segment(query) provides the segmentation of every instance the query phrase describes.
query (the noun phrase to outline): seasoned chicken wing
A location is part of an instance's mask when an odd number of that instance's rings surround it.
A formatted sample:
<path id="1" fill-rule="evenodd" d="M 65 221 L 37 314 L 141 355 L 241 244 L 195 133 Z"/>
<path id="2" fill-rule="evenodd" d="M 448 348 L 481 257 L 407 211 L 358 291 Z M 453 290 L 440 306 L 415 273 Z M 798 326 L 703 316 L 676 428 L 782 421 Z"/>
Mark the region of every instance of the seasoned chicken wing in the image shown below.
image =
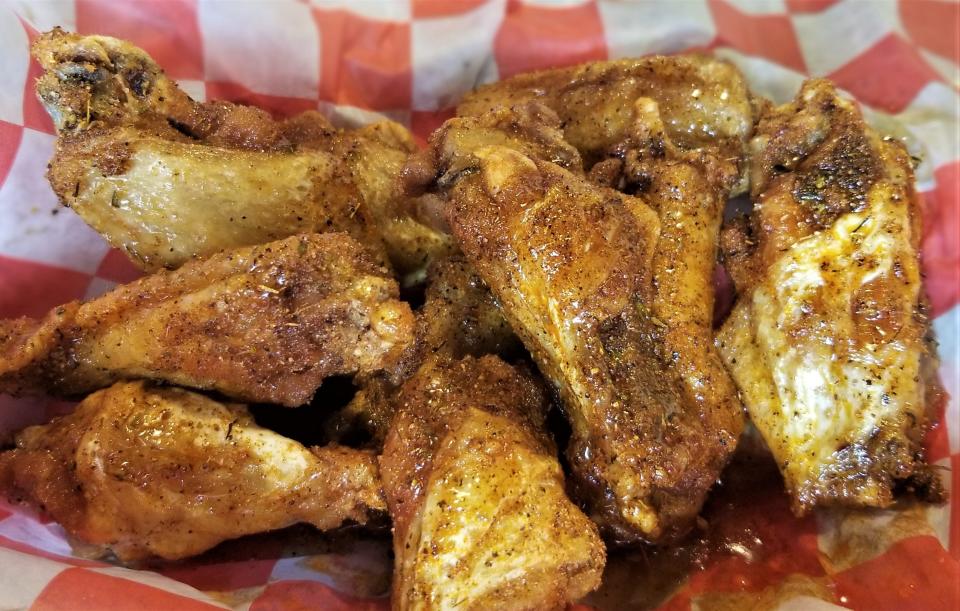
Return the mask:
<path id="1" fill-rule="evenodd" d="M 819 505 L 887 506 L 902 483 L 931 498 L 939 494 L 938 482 L 924 462 L 921 440 L 928 424 L 926 392 L 935 356 L 928 323 L 919 262 L 920 219 L 910 158 L 900 142 L 880 136 L 866 125 L 856 105 L 838 95 L 831 82 L 807 81 L 794 102 L 772 109 L 761 117 L 751 149 L 753 211 L 750 219 L 739 219 L 724 231 L 724 255 L 739 292 L 739 301 L 716 339 L 719 350 L 739 386 L 750 415 L 778 461 L 797 514 Z"/>
<path id="2" fill-rule="evenodd" d="M 244 405 L 219 403 L 202 395 L 176 388 L 152 386 L 143 382 L 121 382 L 88 397 L 71 413 L 42 426 L 29 427 L 18 435 L 16 448 L 0 454 L 0 491 L 12 500 L 25 502 L 51 515 L 72 537 L 112 552 L 124 562 L 155 556 L 173 560 L 197 554 L 225 540 L 305 522 L 322 529 L 336 528 L 346 521 L 362 523 L 386 510 L 374 454 L 335 446 L 310 449 L 256 425 Z"/>
<path id="3" fill-rule="evenodd" d="M 51 393 L 72 396 L 104 387 L 120 379 L 151 378 L 202 389 L 212 389 L 239 400 L 296 406 L 307 402 L 325 377 L 337 374 L 369 373 L 397 368 L 413 345 L 415 320 L 407 304 L 398 300 L 398 285 L 354 240 L 341 233 L 296 236 L 264 245 L 239 249 L 188 263 L 175 272 L 160 271 L 86 303 L 73 302 L 52 310 L 43 320 L 20 319 L 0 322 L 0 392 L 15 394 Z"/>
<path id="4" fill-rule="evenodd" d="M 380 459 L 384 488 L 394 525 L 395 564 L 392 605 L 396 609 L 560 609 L 599 586 L 606 555 L 596 528 L 565 495 L 562 471 L 556 457 L 556 448 L 543 427 L 548 404 L 542 387 L 529 375 L 492 356 L 451 362 L 439 359 L 424 366 L 402 389 L 398 401 L 399 410 Z"/>
<path id="5" fill-rule="evenodd" d="M 458 255 L 439 260 L 430 266 L 424 304 L 417 313 L 417 347 L 403 367 L 409 376 L 425 361 L 437 359 L 457 359 L 467 356 L 480 357 L 489 354 L 509 357 L 515 355 L 522 347 L 486 286 L 462 255 Z M 380 373 L 359 381 L 360 387 L 352 401 L 327 422 L 328 435 L 334 439 L 343 439 L 352 435 L 369 436 L 374 447 L 381 447 L 395 412 L 394 400 L 399 384 L 388 375 Z"/>
<path id="6" fill-rule="evenodd" d="M 489 354 L 505 356 L 514 353 L 520 347 L 520 343 L 486 285 L 462 254 L 439 261 L 431 267 L 423 308 L 417 313 L 418 329 L 418 341 L 425 356 L 436 355 L 457 359 L 467 356 L 480 357 Z"/>
<path id="7" fill-rule="evenodd" d="M 414 220 L 416 203 L 402 196 L 397 176 L 415 145 L 408 131 L 398 124 L 387 121 L 353 131 L 334 129 L 317 111 L 277 122 L 262 110 L 223 102 L 197 103 L 180 90 L 143 51 L 123 41 L 101 36 L 79 36 L 56 29 L 37 39 L 32 52 L 46 72 L 37 80 L 37 94 L 55 122 L 60 137 L 49 171 L 50 182 L 59 199 L 146 270 L 178 266 L 193 256 L 269 241 L 304 232 L 347 231 L 377 254 L 385 251 L 400 273 L 418 275 L 433 256 L 450 250 L 449 237 Z"/>
<path id="8" fill-rule="evenodd" d="M 634 156 L 630 165 L 643 168 L 647 178 L 637 187 L 647 201 L 595 185 L 558 165 L 496 140 L 489 146 L 474 140 L 471 147 L 457 147 L 449 136 L 482 119 L 456 118 L 431 141 L 440 167 L 433 173 L 446 182 L 450 226 L 464 253 L 497 298 L 508 321 L 534 357 L 541 371 L 560 391 L 573 430 L 568 456 L 579 494 L 587 500 L 594 519 L 617 541 L 663 540 L 680 534 L 690 527 L 708 491 L 733 450 L 742 427 L 742 412 L 732 383 L 712 347 L 713 270 L 717 235 L 726 189 L 735 179 L 737 167 L 702 151 L 680 152 L 666 134 L 654 101 L 639 99 L 630 136 Z M 561 122 L 550 111 L 539 113 L 557 134 Z"/>
<path id="9" fill-rule="evenodd" d="M 416 195 L 428 190 L 444 189 L 465 170 L 469 170 L 468 166 L 458 164 L 457 151 L 468 150 L 495 144 L 508 147 L 535 158 L 548 160 L 574 173 L 583 174 L 583 162 L 579 152 L 565 139 L 557 123 L 555 112 L 538 101 L 509 107 L 498 106 L 478 115 L 451 119 L 445 122 L 431 137 L 432 147 L 409 159 L 402 173 L 406 192 Z M 444 174 L 436 174 L 442 169 Z M 442 209 L 442 202 L 437 207 Z"/>
<path id="10" fill-rule="evenodd" d="M 730 63 L 712 56 L 691 54 L 588 63 L 579 66 L 527 73 L 481 87 L 464 98 L 457 110 L 459 116 L 479 115 L 535 100 L 554 110 L 561 119 L 564 137 L 581 152 L 588 167 L 610 155 L 622 155 L 624 139 L 629 137 L 634 128 L 636 102 L 643 98 L 655 101 L 661 111 L 667 137 L 682 150 L 694 150 L 706 147 L 717 147 L 720 158 L 740 162 L 754 123 L 750 94 L 741 73 Z"/>

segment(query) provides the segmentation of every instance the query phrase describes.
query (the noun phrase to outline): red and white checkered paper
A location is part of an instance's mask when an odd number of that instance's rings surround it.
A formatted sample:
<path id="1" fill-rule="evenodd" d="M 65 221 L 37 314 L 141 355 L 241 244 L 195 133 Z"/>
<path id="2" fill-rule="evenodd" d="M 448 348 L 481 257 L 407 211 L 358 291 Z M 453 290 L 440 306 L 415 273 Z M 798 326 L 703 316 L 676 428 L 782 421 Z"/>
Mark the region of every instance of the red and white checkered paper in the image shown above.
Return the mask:
<path id="1" fill-rule="evenodd" d="M 924 198 L 924 265 L 942 357 L 941 377 L 952 398 L 941 407 L 941 421 L 928 438 L 930 460 L 943 466 L 947 487 L 960 491 L 960 341 L 960 123 L 959 119 L 960 4 L 953 0 L 690 0 L 678 2 L 577 0 L 399 0 L 261 1 L 167 0 L 131 2 L 112 0 L 0 1 L 0 316 L 38 315 L 68 300 L 95 296 L 139 273 L 69 210 L 60 209 L 43 176 L 54 140 L 52 124 L 32 93 L 39 67 L 30 61 L 27 47 L 37 34 L 58 24 L 71 31 L 112 35 L 141 45 L 195 98 L 251 102 L 282 116 L 317 107 L 342 124 L 358 124 L 384 115 L 407 124 L 421 139 L 448 117 L 459 96 L 476 85 L 530 70 L 601 59 L 709 48 L 740 65 L 757 91 L 782 102 L 792 97 L 804 75 L 828 76 L 863 103 L 875 125 L 905 138 L 919 157 L 918 182 Z M 752 509 L 773 532 L 777 547 L 760 561 L 733 554 L 716 558 L 691 576 L 665 607 L 687 609 L 778 594 L 779 608 L 960 609 L 960 502 L 909 513 L 886 511 L 851 517 L 824 514 L 797 520 L 779 497 Z M 59 526 L 17 507 L 0 504 L 0 608 L 59 609 L 386 609 L 386 599 L 357 599 L 343 574 L 360 574 L 372 555 L 358 551 L 289 558 L 279 547 L 239 545 L 216 558 L 150 572 L 135 571 L 75 557 Z M 69 409 L 69 404 L 0 397 L 0 436 Z"/>

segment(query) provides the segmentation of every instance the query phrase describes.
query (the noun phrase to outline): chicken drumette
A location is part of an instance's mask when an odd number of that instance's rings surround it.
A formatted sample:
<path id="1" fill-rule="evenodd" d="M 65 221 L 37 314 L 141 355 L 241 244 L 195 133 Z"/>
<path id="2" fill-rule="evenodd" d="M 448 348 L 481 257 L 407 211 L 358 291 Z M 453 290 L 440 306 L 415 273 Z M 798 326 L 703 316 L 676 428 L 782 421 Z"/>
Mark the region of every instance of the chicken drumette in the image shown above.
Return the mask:
<path id="1" fill-rule="evenodd" d="M 729 62 L 708 55 L 688 54 L 589 63 L 578 66 L 527 73 L 481 87 L 466 96 L 457 109 L 459 116 L 474 116 L 536 101 L 555 111 L 560 119 L 565 140 L 579 150 L 588 168 L 601 161 L 613 157 L 623 158 L 636 125 L 636 105 L 639 99 L 647 99 L 657 104 L 666 137 L 681 150 L 712 149 L 718 158 L 742 166 L 744 148 L 752 130 L 753 117 L 751 96 L 741 73 Z"/>
<path id="2" fill-rule="evenodd" d="M 566 497 L 562 473 L 553 442 L 543 425 L 548 405 L 543 387 L 531 375 L 492 356 L 452 361 L 440 359 L 428 361 L 402 388 L 396 402 L 398 410 L 380 459 L 386 497 L 394 525 L 395 564 L 392 602 L 395 609 L 488 608 L 559 609 L 598 587 L 606 555 L 595 525 Z"/>
<path id="3" fill-rule="evenodd" d="M 353 131 L 336 129 L 315 110 L 280 122 L 260 109 L 223 102 L 198 103 L 188 97 L 143 51 L 124 41 L 102 36 L 79 36 L 56 29 L 39 37 L 32 50 L 45 72 L 37 81 L 37 94 L 57 126 L 59 138 L 49 171 L 50 182 L 59 199 L 146 270 L 177 267 L 193 256 L 275 240 L 302 232 L 345 231 L 382 257 L 385 252 L 400 273 L 415 281 L 432 257 L 450 250 L 449 237 L 415 220 L 415 201 L 402 196 L 396 177 L 415 145 L 407 129 L 388 120 Z"/>
<path id="4" fill-rule="evenodd" d="M 26 502 L 55 518 L 70 535 L 128 562 L 155 556 L 172 560 L 197 554 L 225 540 L 305 522 L 322 529 L 336 528 L 346 521 L 364 523 L 385 511 L 376 458 L 372 453 L 335 446 L 310 449 L 256 425 L 244 406 L 219 402 L 183 389 L 152 386 L 143 382 L 122 382 L 89 396 L 71 414 L 19 433 L 16 448 L 0 454 L 0 491 L 9 498 Z"/>

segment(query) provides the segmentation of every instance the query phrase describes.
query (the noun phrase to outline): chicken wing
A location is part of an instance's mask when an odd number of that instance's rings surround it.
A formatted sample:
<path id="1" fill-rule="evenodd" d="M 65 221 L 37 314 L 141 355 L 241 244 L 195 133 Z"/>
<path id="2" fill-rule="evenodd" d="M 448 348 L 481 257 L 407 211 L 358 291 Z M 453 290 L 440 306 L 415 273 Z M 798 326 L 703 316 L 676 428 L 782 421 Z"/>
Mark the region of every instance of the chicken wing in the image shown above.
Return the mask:
<path id="1" fill-rule="evenodd" d="M 385 492 L 394 524 L 395 567 L 392 604 L 395 609 L 432 609 L 463 608 L 560 609 L 599 586 L 606 553 L 595 527 L 566 496 L 554 445 L 544 429 L 544 419 L 548 405 L 543 388 L 530 376 L 490 355 L 477 360 L 471 357 L 455 362 L 435 361 L 421 368 L 404 386 L 398 399 L 399 411 L 380 459 Z"/>
<path id="2" fill-rule="evenodd" d="M 459 359 L 465 356 L 480 357 L 489 354 L 509 357 L 518 353 L 522 347 L 485 284 L 462 256 L 457 255 L 434 262 L 430 267 L 424 305 L 417 313 L 417 345 L 403 369 L 410 375 L 425 361 L 437 359 Z M 395 412 L 394 400 L 399 384 L 382 372 L 360 381 L 360 387 L 350 404 L 327 421 L 327 433 L 333 440 L 368 436 L 373 447 L 381 447 Z"/>
<path id="3" fill-rule="evenodd" d="M 418 327 L 418 340 L 421 344 L 421 350 L 427 355 L 438 355 L 449 358 L 458 359 L 468 356 L 480 357 L 489 354 L 505 356 L 516 352 L 520 343 L 486 285 L 462 255 L 457 255 L 437 262 L 431 269 L 423 308 L 417 313 Z"/>
<path id="4" fill-rule="evenodd" d="M 866 125 L 856 105 L 839 96 L 829 81 L 807 81 L 794 102 L 772 109 L 761 117 L 751 148 L 753 212 L 749 220 L 740 219 L 724 231 L 724 255 L 740 297 L 716 342 L 739 387 L 750 415 L 778 461 L 797 514 L 819 505 L 888 506 L 895 488 L 903 484 L 926 496 L 938 496 L 937 479 L 925 465 L 921 441 L 929 421 L 925 389 L 930 384 L 935 354 L 929 330 L 919 262 L 920 221 L 910 157 L 899 141 L 881 137 Z"/>
<path id="5" fill-rule="evenodd" d="M 42 320 L 22 319 L 0 322 L 0 392 L 15 394 L 46 393 L 77 395 L 108 386 L 119 379 L 150 378 L 202 389 L 212 389 L 239 400 L 296 406 L 307 402 L 325 377 L 337 374 L 370 373 L 398 366 L 413 345 L 415 320 L 407 304 L 398 300 L 398 285 L 348 235 L 331 233 L 296 236 L 261 246 L 244 248 L 189 262 L 175 272 L 162 271 L 119 288 L 88 303 L 73 302 L 55 309 Z"/>
<path id="6" fill-rule="evenodd" d="M 122 382 L 89 396 L 70 414 L 45 425 L 28 428 L 18 435 L 16 448 L 0 454 L 0 492 L 17 501 L 23 501 L 49 514 L 77 539 L 113 552 L 123 562 L 155 556 L 172 560 L 195 555 L 227 539 L 277 529 L 303 522 L 325 529 L 336 528 L 346 521 L 365 523 L 385 510 L 375 455 L 337 446 L 310 449 L 256 425 L 244 405 L 220 403 L 195 393 L 171 387 L 157 387 L 141 382 Z"/>
<path id="7" fill-rule="evenodd" d="M 527 73 L 481 87 L 466 96 L 457 109 L 459 116 L 473 116 L 535 100 L 544 104 L 560 115 L 565 139 L 578 149 L 589 167 L 611 154 L 622 153 L 624 139 L 632 133 L 636 119 L 634 112 L 637 99 L 646 98 L 655 101 L 660 109 L 667 137 L 682 150 L 694 150 L 706 147 L 718 147 L 720 159 L 740 161 L 753 124 L 750 93 L 741 74 L 732 64 L 712 56 L 692 54 L 589 63 L 573 67 Z"/>
<path id="8" fill-rule="evenodd" d="M 712 282 L 717 235 L 726 189 L 736 175 L 736 166 L 712 159 L 708 152 L 680 152 L 665 134 L 655 101 L 639 99 L 631 135 L 636 157 L 633 163 L 646 166 L 647 178 L 639 188 L 648 202 L 596 185 L 548 160 L 532 157 L 497 140 L 490 147 L 476 140 L 473 148 L 456 148 L 446 137 L 456 129 L 469 129 L 471 119 L 453 119 L 451 129 L 441 129 L 431 142 L 440 166 L 435 174 L 447 178 L 456 167 L 455 177 L 446 179 L 449 223 L 463 252 L 492 291 L 511 326 L 531 352 L 541 371 L 560 391 L 573 432 L 568 454 L 579 495 L 589 503 L 593 519 L 618 541 L 663 540 L 683 533 L 692 523 L 708 491 L 733 450 L 742 427 L 742 412 L 732 383 L 712 347 Z M 551 129 L 559 131 L 560 121 L 552 113 L 542 112 Z"/>
<path id="9" fill-rule="evenodd" d="M 486 112 L 473 116 L 454 118 L 445 122 L 431 137 L 432 146 L 419 154 L 411 157 L 402 172 L 405 191 L 414 195 L 443 189 L 469 167 L 458 165 L 457 152 L 495 144 L 508 147 L 535 158 L 548 160 L 574 173 L 583 174 L 583 162 L 579 152 L 564 137 L 556 118 L 556 113 L 542 103 L 532 102 L 509 107 L 497 106 Z M 436 173 L 441 169 L 445 172 L 441 175 Z M 442 201 L 437 207 L 442 211 Z"/>
<path id="10" fill-rule="evenodd" d="M 143 51 L 123 41 L 101 36 L 79 36 L 56 29 L 39 37 L 32 50 L 45 72 L 37 81 L 37 94 L 55 122 L 60 137 L 49 171 L 50 183 L 62 203 L 73 208 L 83 219 L 146 270 L 178 266 L 193 256 L 270 241 L 303 232 L 346 231 L 376 253 L 386 252 L 400 273 L 417 275 L 434 254 L 449 251 L 449 237 L 413 219 L 415 204 L 402 197 L 397 176 L 415 145 L 407 129 L 388 120 L 356 131 L 336 130 L 316 111 L 277 122 L 260 109 L 221 102 L 198 104 L 181 91 Z"/>

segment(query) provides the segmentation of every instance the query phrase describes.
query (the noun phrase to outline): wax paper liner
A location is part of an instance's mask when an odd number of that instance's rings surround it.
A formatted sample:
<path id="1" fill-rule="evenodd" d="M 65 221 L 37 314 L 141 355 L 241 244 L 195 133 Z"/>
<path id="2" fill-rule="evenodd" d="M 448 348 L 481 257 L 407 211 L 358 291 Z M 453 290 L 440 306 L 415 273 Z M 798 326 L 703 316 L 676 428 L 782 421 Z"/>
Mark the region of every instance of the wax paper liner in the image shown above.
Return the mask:
<path id="1" fill-rule="evenodd" d="M 281 116 L 318 107 L 342 124 L 359 124 L 385 115 L 408 125 L 422 139 L 448 116 L 458 97 L 477 84 L 529 70 L 600 59 L 708 48 L 739 64 L 757 91 L 780 101 L 791 98 L 805 75 L 828 76 L 865 105 L 871 122 L 904 139 L 919 158 L 918 183 L 924 198 L 924 265 L 942 357 L 941 377 L 949 394 L 958 396 L 960 176 L 958 121 L 958 3 L 949 1 L 734 0 L 663 2 L 421 0 L 312 2 L 219 2 L 202 0 L 17 2 L 0 2 L 0 316 L 38 315 L 63 302 L 99 294 L 139 274 L 69 210 L 60 209 L 43 176 L 54 140 L 52 124 L 33 96 L 33 81 L 40 71 L 28 56 L 29 42 L 54 24 L 76 32 L 115 35 L 145 48 L 194 98 L 227 99 L 260 105 Z M 584 604 L 614 608 L 660 604 L 668 608 L 763 608 L 956 609 L 960 603 L 960 504 L 895 511 L 823 513 L 799 521 L 788 513 L 784 496 L 775 490 L 762 501 L 740 509 L 750 530 L 767 542 L 759 551 L 731 545 L 682 578 L 679 587 L 651 598 L 642 562 L 620 568 L 615 584 Z M 19 508 L 0 504 L 0 608 L 63 609 L 384 609 L 390 562 L 382 542 L 320 537 L 306 530 L 236 541 L 189 563 L 136 571 L 78 557 L 57 525 Z M 947 488 L 960 489 L 958 403 L 952 397 L 941 406 L 941 423 L 927 439 L 932 462 L 943 466 Z M 70 409 L 65 403 L 0 399 L 0 434 Z"/>

